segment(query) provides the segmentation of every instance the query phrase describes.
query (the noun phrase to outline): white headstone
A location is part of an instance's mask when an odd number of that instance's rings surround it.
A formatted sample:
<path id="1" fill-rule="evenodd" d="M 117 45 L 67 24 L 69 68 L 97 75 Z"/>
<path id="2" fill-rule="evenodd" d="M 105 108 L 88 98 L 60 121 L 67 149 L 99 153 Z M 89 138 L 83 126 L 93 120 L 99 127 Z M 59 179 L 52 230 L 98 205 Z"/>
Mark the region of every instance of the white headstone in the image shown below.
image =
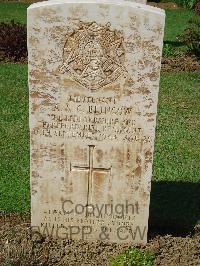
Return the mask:
<path id="1" fill-rule="evenodd" d="M 49 233 L 56 237 L 90 240 L 107 240 L 111 242 L 123 242 L 146 243 L 147 235 L 152 168 L 152 161 L 155 132 L 161 58 L 165 15 L 163 11 L 152 7 L 127 1 L 111 0 L 89 0 L 83 1 L 50 1 L 33 4 L 28 9 L 28 48 L 29 70 L 30 110 L 31 197 L 31 224 L 42 233 Z"/>

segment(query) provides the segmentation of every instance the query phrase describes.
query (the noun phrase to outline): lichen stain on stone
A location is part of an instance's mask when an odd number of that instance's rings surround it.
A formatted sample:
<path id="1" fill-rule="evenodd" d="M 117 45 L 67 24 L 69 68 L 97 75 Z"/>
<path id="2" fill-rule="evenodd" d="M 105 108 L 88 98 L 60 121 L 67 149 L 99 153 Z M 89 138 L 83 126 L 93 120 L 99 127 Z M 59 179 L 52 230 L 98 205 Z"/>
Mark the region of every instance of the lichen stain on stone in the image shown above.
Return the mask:
<path id="1" fill-rule="evenodd" d="M 36 110 L 40 109 L 41 105 L 39 104 L 35 104 L 37 103 L 32 102 L 31 109 L 31 114 L 34 114 Z"/>
<path id="2" fill-rule="evenodd" d="M 144 114 L 144 116 L 149 117 L 155 116 L 155 113 L 148 113 Z"/>
<path id="3" fill-rule="evenodd" d="M 130 88 L 128 89 L 133 90 L 133 88 L 132 88 L 134 84 L 136 81 L 135 81 L 131 78 L 127 78 L 125 81 L 124 86 Z"/>
<path id="4" fill-rule="evenodd" d="M 34 196 L 36 195 L 38 191 L 36 189 L 32 188 L 31 191 L 31 195 Z"/>
<path id="5" fill-rule="evenodd" d="M 149 77 L 151 81 L 156 81 L 159 77 L 159 73 L 155 72 L 152 72 L 148 74 L 148 78 Z"/>
<path id="6" fill-rule="evenodd" d="M 44 203 L 48 203 L 50 198 L 49 195 L 50 197 L 49 193 L 50 189 L 49 191 L 49 183 L 47 182 L 44 184 L 43 182 L 40 186 L 40 190 L 41 202 Z"/>
<path id="7" fill-rule="evenodd" d="M 39 44 L 39 42 L 38 38 L 31 36 L 28 40 L 29 45 L 35 46 Z"/>
<path id="8" fill-rule="evenodd" d="M 133 11 L 128 11 L 130 12 L 126 15 L 128 15 L 130 19 L 130 26 L 129 24 L 130 29 L 131 29 L 136 33 L 134 34 L 139 33 L 138 29 L 140 26 L 141 22 L 137 15 L 134 13 L 138 11 L 131 12 Z"/>
<path id="9" fill-rule="evenodd" d="M 124 152 L 117 148 L 116 147 L 114 157 L 119 166 L 119 167 L 123 167 L 124 161 Z"/>
<path id="10" fill-rule="evenodd" d="M 57 41 L 59 41 L 63 38 L 62 36 L 64 32 L 65 34 L 65 30 L 66 31 L 64 27 L 60 26 L 54 26 L 50 31 L 51 38 L 52 38 Z"/>
<path id="11" fill-rule="evenodd" d="M 103 151 L 99 149 L 97 149 L 96 152 L 97 156 L 96 157 L 97 162 L 100 163 L 102 161 L 103 157 Z"/>
<path id="12" fill-rule="evenodd" d="M 37 193 L 37 189 L 36 189 L 38 186 L 38 180 L 36 179 L 32 179 L 31 184 L 31 191 L 33 195 Z"/>
<path id="13" fill-rule="evenodd" d="M 150 55 L 152 54 L 156 54 L 154 55 L 158 54 L 159 56 L 160 52 L 160 48 L 156 45 L 151 43 L 153 42 L 151 41 L 142 41 L 141 45 L 145 52 L 146 50 L 146 53 L 149 53 L 150 51 Z"/>
<path id="14" fill-rule="evenodd" d="M 87 158 L 87 156 L 85 156 L 86 152 L 82 149 L 79 148 L 81 147 L 76 146 L 74 149 L 74 158 L 78 158 L 75 160 L 80 161 L 78 160 L 83 161 L 83 164 L 87 162 L 84 162 L 85 158 Z"/>
<path id="15" fill-rule="evenodd" d="M 150 194 L 144 191 L 142 191 L 141 193 L 141 197 L 145 203 L 146 201 L 147 203 L 147 199 L 148 200 L 150 196 L 148 195 Z"/>
<path id="16" fill-rule="evenodd" d="M 63 86 L 65 86 L 67 89 L 69 85 L 69 87 L 74 87 L 74 85 L 76 82 L 71 79 L 63 78 L 62 82 Z"/>
<path id="17" fill-rule="evenodd" d="M 30 98 L 37 100 L 40 100 L 40 103 L 38 103 L 32 102 L 32 110 L 37 110 L 40 105 L 40 107 L 43 106 L 47 106 L 52 105 L 52 100 L 56 99 L 52 96 L 53 95 L 43 93 L 38 91 L 31 91 L 30 94 Z"/>
<path id="18" fill-rule="evenodd" d="M 136 161 L 135 176 L 139 178 L 141 178 L 142 172 L 142 168 L 141 164 L 142 166 L 142 161 L 139 155 L 137 155 Z"/>
<path id="19" fill-rule="evenodd" d="M 33 70 L 29 72 L 31 72 L 32 82 L 33 80 L 35 81 L 37 80 L 38 82 L 43 83 L 46 81 L 48 81 L 48 76 L 47 76 L 45 71 Z"/>
<path id="20" fill-rule="evenodd" d="M 74 19 L 79 19 L 83 17 L 87 17 L 87 14 L 88 12 L 86 8 L 84 8 L 84 5 L 77 5 L 79 6 L 70 7 L 69 10 L 70 16 Z"/>
<path id="21" fill-rule="evenodd" d="M 105 18 L 108 17 L 109 11 L 108 5 L 103 4 L 99 4 L 99 9 L 102 9 L 102 11 L 100 11 L 101 16 Z"/>
<path id="22" fill-rule="evenodd" d="M 145 169 L 146 171 L 150 163 L 152 163 L 152 154 L 151 150 L 149 150 L 145 152 Z"/>
<path id="23" fill-rule="evenodd" d="M 73 188 L 73 184 L 71 181 L 68 185 L 67 179 L 67 177 L 64 181 L 63 188 L 61 191 L 67 194 L 67 193 L 72 194 L 74 190 Z"/>
<path id="24" fill-rule="evenodd" d="M 152 102 L 147 105 L 144 105 L 144 107 L 148 109 L 152 106 Z"/>
<path id="25" fill-rule="evenodd" d="M 38 178 L 39 176 L 38 172 L 33 170 L 32 172 L 31 170 L 31 174 L 33 178 Z"/>
<path id="26" fill-rule="evenodd" d="M 136 92 L 139 93 L 143 93 L 141 94 L 146 95 L 151 94 L 151 92 L 147 87 L 141 87 L 137 89 Z"/>
<path id="27" fill-rule="evenodd" d="M 138 191 L 139 190 L 139 186 L 137 184 L 134 188 L 135 191 Z"/>
<path id="28" fill-rule="evenodd" d="M 39 175 L 37 171 L 33 171 L 32 169 L 31 174 L 32 178 L 31 183 L 31 191 L 32 195 L 35 195 L 37 193 L 38 181 Z"/>
<path id="29" fill-rule="evenodd" d="M 35 161 L 38 157 L 38 154 L 35 152 L 34 151 L 31 155 L 31 156 Z"/>
<path id="30" fill-rule="evenodd" d="M 43 93 L 42 93 L 38 91 L 32 91 L 30 92 L 30 96 L 32 99 L 39 98 L 43 98 Z"/>
<path id="31" fill-rule="evenodd" d="M 62 147 L 60 150 L 60 155 L 63 156 L 65 155 L 64 150 Z"/>
<path id="32" fill-rule="evenodd" d="M 153 59 L 158 62 L 160 62 L 161 58 L 162 57 L 156 54 L 154 55 L 155 54 L 151 55 L 152 59 Z"/>
<path id="33" fill-rule="evenodd" d="M 99 190 L 102 194 L 101 189 L 103 187 L 102 185 L 104 182 L 105 178 L 108 178 L 106 173 L 96 172 L 94 174 L 94 183 L 97 190 L 98 192 Z"/>
<path id="34" fill-rule="evenodd" d="M 130 161 L 131 155 L 131 151 L 128 147 L 126 153 L 126 161 Z"/>
<path id="35" fill-rule="evenodd" d="M 117 80 L 115 83 L 107 85 L 102 89 L 104 92 L 114 91 L 116 93 L 116 97 L 119 97 L 120 99 L 120 95 L 121 96 L 123 92 L 122 93 L 122 89 L 119 83 L 117 83 Z M 119 82 L 120 77 L 118 80 Z"/>
<path id="36" fill-rule="evenodd" d="M 109 6 L 106 4 L 100 3 L 99 6 L 100 9 L 103 9 L 103 12 L 109 11 Z M 107 16 L 107 13 L 106 14 Z"/>
<path id="37" fill-rule="evenodd" d="M 46 8 L 41 8 L 35 15 L 36 17 L 42 21 L 46 22 L 44 23 L 62 22 L 63 18 L 62 16 L 58 16 L 57 14 L 57 10 L 52 9 L 54 8 L 50 8 L 44 7 Z"/>

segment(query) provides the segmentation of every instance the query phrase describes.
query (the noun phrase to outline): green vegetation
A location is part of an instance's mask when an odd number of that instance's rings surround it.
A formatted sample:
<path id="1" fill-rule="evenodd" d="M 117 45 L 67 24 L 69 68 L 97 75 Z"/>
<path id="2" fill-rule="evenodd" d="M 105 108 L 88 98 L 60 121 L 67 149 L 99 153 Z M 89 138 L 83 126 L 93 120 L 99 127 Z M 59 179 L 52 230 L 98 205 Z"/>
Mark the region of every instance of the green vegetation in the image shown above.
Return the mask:
<path id="1" fill-rule="evenodd" d="M 0 144 L 0 210 L 8 212 L 21 212 L 28 211 L 30 206 L 29 203 L 29 144 L 28 121 L 28 98 L 27 75 L 27 65 L 9 64 L 1 64 L 0 67 L 0 128 L 1 135 Z"/>
<path id="2" fill-rule="evenodd" d="M 177 38 L 176 37 L 184 32 L 184 29 L 186 29 L 188 24 L 188 20 L 189 20 L 195 16 L 195 15 L 194 11 L 181 9 L 176 10 L 172 10 L 168 9 L 170 10 L 166 10 L 166 17 L 165 30 L 165 34 L 164 41 L 176 42 L 177 40 Z"/>
<path id="3" fill-rule="evenodd" d="M 194 8 L 195 4 L 199 1 L 197 0 L 176 0 L 174 1 L 178 4 L 177 5 L 185 7 L 189 9 L 190 9 Z"/>
<path id="4" fill-rule="evenodd" d="M 196 17 L 190 20 L 189 23 L 188 27 L 185 31 L 184 34 L 179 37 L 187 46 L 189 51 L 196 55 L 196 56 L 200 58 L 200 16 L 196 16 Z"/>
<path id="5" fill-rule="evenodd" d="M 129 248 L 127 251 L 121 254 L 116 257 L 111 259 L 110 264 L 110 266 L 153 266 L 154 259 L 154 255 L 146 252 L 137 248 Z"/>
<path id="6" fill-rule="evenodd" d="M 161 84 L 159 98 L 157 126 L 154 158 L 153 177 L 150 212 L 150 226 L 179 229 L 191 229 L 200 219 L 199 207 L 200 197 L 200 173 L 199 156 L 200 152 L 199 143 L 200 138 L 199 133 L 199 100 L 200 78 L 199 73 L 188 73 L 180 72 L 175 74 L 167 73 L 161 75 Z"/>
<path id="7" fill-rule="evenodd" d="M 176 57 L 174 56 L 179 56 L 184 54 L 183 49 L 182 47 L 182 49 L 178 49 L 171 44 L 166 43 L 166 44 L 163 45 L 163 56 L 172 56 Z"/>
<path id="8" fill-rule="evenodd" d="M 17 21 L 15 22 L 26 23 L 26 10 L 30 4 L 26 3 L 15 2 L 11 2 L 7 1 L 9 2 L 0 2 L 0 22 L 8 22 L 12 20 L 13 20 Z"/>
<path id="9" fill-rule="evenodd" d="M 200 182 L 198 160 L 198 156 L 199 152 L 198 149 L 199 131 L 198 133 L 199 124 L 198 115 L 200 81 L 199 73 L 188 73 L 180 72 L 175 74 L 167 73 L 161 75 L 161 85 L 159 97 L 158 114 L 156 138 L 154 169 L 154 180 L 164 181 Z"/>
<path id="10" fill-rule="evenodd" d="M 195 6 L 195 4 L 199 1 L 197 0 L 155 0 L 155 2 L 167 3 L 172 2 L 172 3 L 176 3 L 178 7 L 184 7 L 189 9 L 193 9 Z M 150 2 L 152 1 L 148 1 L 146 2 Z"/>

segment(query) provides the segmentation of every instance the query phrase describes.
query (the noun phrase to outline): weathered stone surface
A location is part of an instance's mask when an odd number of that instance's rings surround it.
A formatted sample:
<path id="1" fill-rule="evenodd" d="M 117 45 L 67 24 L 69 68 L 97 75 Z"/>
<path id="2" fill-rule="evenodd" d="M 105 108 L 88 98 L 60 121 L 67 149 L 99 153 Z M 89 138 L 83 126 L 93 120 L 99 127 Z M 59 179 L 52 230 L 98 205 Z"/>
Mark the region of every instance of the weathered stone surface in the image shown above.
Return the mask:
<path id="1" fill-rule="evenodd" d="M 112 242 L 123 242 L 146 243 L 152 168 L 152 160 L 155 131 L 161 55 L 165 14 L 161 10 L 127 1 L 88 1 L 82 2 L 72 1 L 50 1 L 31 5 L 28 9 L 28 44 L 29 66 L 30 120 L 31 186 L 31 200 L 32 226 L 38 227 L 42 232 L 48 229 L 54 236 L 63 238 L 67 237 L 82 238 L 89 240 L 108 240 Z M 106 234 L 101 231 L 107 228 Z"/>
<path id="2" fill-rule="evenodd" d="M 147 2 L 147 0 L 120 0 L 123 1 L 127 1 L 135 3 L 146 4 Z"/>
<path id="3" fill-rule="evenodd" d="M 147 2 L 147 0 L 122 0 L 124 1 L 128 1 L 137 3 L 146 4 Z"/>

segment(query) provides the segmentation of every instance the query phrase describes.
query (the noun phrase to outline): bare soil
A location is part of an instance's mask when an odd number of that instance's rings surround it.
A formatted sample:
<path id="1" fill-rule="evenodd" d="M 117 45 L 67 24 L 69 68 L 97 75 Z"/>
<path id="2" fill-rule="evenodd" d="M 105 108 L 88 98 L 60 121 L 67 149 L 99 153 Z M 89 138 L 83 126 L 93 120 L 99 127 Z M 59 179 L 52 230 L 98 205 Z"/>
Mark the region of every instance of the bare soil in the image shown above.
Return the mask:
<path id="1" fill-rule="evenodd" d="M 197 57 L 193 55 L 185 54 L 186 55 L 179 56 L 175 56 L 163 57 L 162 60 L 162 71 L 169 72 L 174 72 L 187 71 L 189 72 L 200 71 L 200 61 Z"/>
<path id="2" fill-rule="evenodd" d="M 159 8 L 164 9 L 180 9 L 180 7 L 178 7 L 176 3 L 172 2 L 166 2 L 162 3 L 161 1 L 161 3 L 151 2 L 147 2 L 147 6 L 148 5 Z"/>
<path id="3" fill-rule="evenodd" d="M 31 234 L 30 225 L 30 220 L 29 216 L 23 216 L 15 215 L 3 216 L 0 217 L 0 265 L 21 265 L 25 266 L 38 265 L 46 265 L 50 266 L 65 265 L 88 265 L 108 265 L 111 257 L 119 254 L 128 249 L 131 245 L 127 244 L 120 245 L 118 244 L 111 244 L 99 241 L 95 242 L 91 242 L 66 240 L 55 240 L 48 238 L 45 239 L 35 234 Z M 154 253 L 156 256 L 155 261 L 155 265 L 166 266 L 166 265 L 177 266 L 196 266 L 200 265 L 200 232 L 197 228 L 195 233 L 192 234 L 185 237 L 177 237 L 170 235 L 166 235 L 162 236 L 151 232 L 149 237 L 149 241 L 146 247 L 141 247 L 141 248 Z"/>

